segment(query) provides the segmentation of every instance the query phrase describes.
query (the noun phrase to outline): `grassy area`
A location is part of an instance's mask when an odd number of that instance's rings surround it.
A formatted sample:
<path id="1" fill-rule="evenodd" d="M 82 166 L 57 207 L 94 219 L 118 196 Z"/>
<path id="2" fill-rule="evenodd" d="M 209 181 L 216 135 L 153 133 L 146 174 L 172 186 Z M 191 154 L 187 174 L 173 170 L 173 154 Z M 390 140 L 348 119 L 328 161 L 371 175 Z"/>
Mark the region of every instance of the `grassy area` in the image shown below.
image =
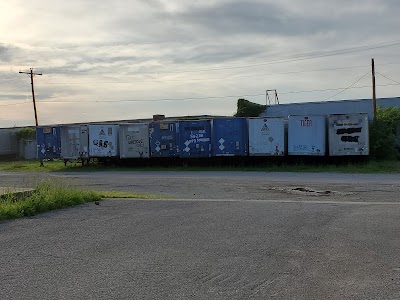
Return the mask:
<path id="1" fill-rule="evenodd" d="M 165 199 L 172 198 L 169 196 L 161 195 L 132 192 L 120 191 L 97 191 L 99 192 L 95 192 L 102 198 L 128 198 L 149 199 L 154 199 L 167 198 Z"/>
<path id="2" fill-rule="evenodd" d="M 18 172 L 23 171 L 52 172 L 60 171 L 67 172 L 98 171 L 103 171 L 107 170 L 112 171 L 253 171 L 276 172 L 328 172 L 351 173 L 400 173 L 400 161 L 370 161 L 361 163 L 321 164 L 292 163 L 268 164 L 263 164 L 248 166 L 205 166 L 201 167 L 197 166 L 174 166 L 170 167 L 154 166 L 127 167 L 123 166 L 107 166 L 94 164 L 82 167 L 79 163 L 75 165 L 69 164 L 66 168 L 62 161 L 48 161 L 41 167 L 37 161 L 19 161 L 15 162 L 0 162 L 0 171 Z"/>
<path id="3" fill-rule="evenodd" d="M 12 172 L 25 171 L 36 171 L 43 172 L 56 171 L 60 171 L 64 169 L 64 163 L 61 161 L 52 161 L 44 162 L 44 166 L 40 166 L 40 165 L 39 161 L 0 161 L 0 171 L 8 171 Z"/>
<path id="4" fill-rule="evenodd" d="M 69 207 L 89 202 L 98 201 L 104 198 L 142 198 L 149 199 L 162 198 L 158 195 L 145 194 L 130 192 L 106 191 L 101 192 L 79 189 L 60 182 L 51 182 L 49 181 L 40 183 L 32 194 L 27 196 L 16 196 L 11 193 L 6 194 L 0 197 L 0 221 L 4 220 L 36 215 L 42 212 Z"/>

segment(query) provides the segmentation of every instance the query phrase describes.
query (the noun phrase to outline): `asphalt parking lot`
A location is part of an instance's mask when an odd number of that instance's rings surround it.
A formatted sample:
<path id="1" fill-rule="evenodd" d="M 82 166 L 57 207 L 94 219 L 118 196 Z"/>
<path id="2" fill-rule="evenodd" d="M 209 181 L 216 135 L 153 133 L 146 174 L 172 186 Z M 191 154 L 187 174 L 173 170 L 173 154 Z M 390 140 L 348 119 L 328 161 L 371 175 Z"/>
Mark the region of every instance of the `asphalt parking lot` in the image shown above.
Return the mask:
<path id="1" fill-rule="evenodd" d="M 337 299 L 400 299 L 400 226 L 399 175 L 367 175 L 219 172 L 97 172 L 99 173 L 57 174 L 52 176 L 65 178 L 74 184 L 87 188 L 125 190 L 156 193 L 175 197 L 175 199 L 147 200 L 105 200 L 98 206 L 91 203 L 77 207 L 43 214 L 35 217 L 0 223 L 0 299 Z M 34 180 L 20 173 L 2 176 L 2 181 L 15 185 L 22 182 L 28 185 L 49 175 L 37 175 Z"/>

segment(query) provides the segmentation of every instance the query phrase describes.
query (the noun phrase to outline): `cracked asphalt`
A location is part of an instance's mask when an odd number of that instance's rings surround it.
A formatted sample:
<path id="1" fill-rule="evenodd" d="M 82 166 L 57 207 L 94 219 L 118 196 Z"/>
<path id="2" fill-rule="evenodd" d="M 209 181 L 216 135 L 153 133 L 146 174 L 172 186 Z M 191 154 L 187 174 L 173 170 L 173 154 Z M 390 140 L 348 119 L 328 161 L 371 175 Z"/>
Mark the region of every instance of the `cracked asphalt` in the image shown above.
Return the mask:
<path id="1" fill-rule="evenodd" d="M 124 172 L 32 173 L 0 173 L 0 186 L 31 187 L 38 181 L 49 177 L 88 189 L 134 191 L 172 196 L 176 199 L 144 200 L 115 199 L 102 201 L 98 206 L 91 203 L 77 207 L 46 213 L 34 217 L 0 223 L 0 299 L 400 299 L 400 185 L 400 175 L 365 175 L 326 173 L 205 172 Z"/>

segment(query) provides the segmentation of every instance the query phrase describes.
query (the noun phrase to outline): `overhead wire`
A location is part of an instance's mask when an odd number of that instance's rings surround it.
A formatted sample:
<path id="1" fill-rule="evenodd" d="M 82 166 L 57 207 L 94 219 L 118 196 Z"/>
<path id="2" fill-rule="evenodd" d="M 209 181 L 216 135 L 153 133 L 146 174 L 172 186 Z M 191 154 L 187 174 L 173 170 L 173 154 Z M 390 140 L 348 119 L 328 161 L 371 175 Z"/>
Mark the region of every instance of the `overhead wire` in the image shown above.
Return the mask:
<path id="1" fill-rule="evenodd" d="M 40 100 L 36 103 L 50 104 L 55 103 L 66 103 L 64 104 L 73 103 L 110 103 L 133 102 L 152 102 L 175 101 L 200 100 L 215 99 L 241 98 L 242 97 L 254 97 L 265 96 L 264 92 L 257 94 L 234 95 L 220 96 L 193 97 L 183 98 L 174 98 L 152 99 L 132 99 L 110 100 L 96 100 L 92 101 L 74 100 Z M 354 89 L 371 88 L 371 85 L 359 86 L 354 87 L 353 85 L 360 81 L 360 80 L 371 72 L 368 72 L 356 82 L 349 86 L 344 88 L 336 88 L 318 89 L 312 90 L 292 91 L 288 91 L 280 92 L 281 95 L 288 94 L 310 93 L 317 92 L 324 92 L 331 91 L 340 90 L 340 92 L 331 97 L 326 99 L 330 99 L 349 89 Z M 17 105 L 25 103 L 31 103 L 31 101 L 25 101 L 17 103 L 2 105 L 0 107 L 5 106 L 10 106 Z M 375 85 L 380 87 L 389 86 L 396 86 L 400 85 L 400 82 L 393 84 L 387 84 Z"/>
<path id="2" fill-rule="evenodd" d="M 366 73 L 353 83 L 347 87 L 343 89 L 339 92 L 324 100 L 322 100 L 323 102 L 331 99 L 335 97 L 340 94 L 349 89 L 359 82 L 360 81 L 366 76 L 372 72 L 370 71 L 369 71 Z"/>
<path id="3" fill-rule="evenodd" d="M 221 70 L 241 68 L 246 68 L 250 67 L 268 65 L 285 63 L 301 61 L 315 59 L 325 57 L 335 56 L 365 51 L 396 46 L 400 45 L 400 41 L 396 40 L 387 44 L 378 44 L 375 46 L 360 46 L 348 48 L 334 50 L 328 51 L 321 51 L 320 54 L 312 54 L 300 56 L 296 56 L 274 61 L 270 61 L 253 64 L 243 65 L 231 66 L 216 68 L 210 68 L 186 71 L 182 70 L 162 72 L 157 73 L 188 73 L 210 71 Z M 157 72 L 142 72 L 145 74 L 152 74 Z"/>
<path id="4" fill-rule="evenodd" d="M 186 80 L 178 79 L 157 79 L 157 78 L 150 80 L 140 80 L 140 82 L 171 82 L 194 81 L 198 81 L 221 80 L 225 80 L 250 77 L 269 76 L 286 75 L 316 72 L 333 71 L 349 69 L 362 68 L 366 68 L 370 66 L 364 65 L 359 65 L 357 66 L 340 67 L 334 68 L 317 69 L 311 70 L 293 71 L 270 73 L 257 74 L 249 75 L 236 75 L 229 77 L 220 77 L 216 78 L 214 77 L 200 78 L 184 79 Z M 72 83 L 64 82 L 45 82 L 41 85 L 63 84 L 70 85 L 83 85 L 93 83 L 91 82 L 70 82 Z M 132 84 L 132 81 L 125 82 L 117 81 L 119 82 L 111 81 L 97 81 L 96 79 L 96 83 L 107 84 L 107 83 L 118 84 Z M 137 79 L 134 80 L 137 82 Z"/>
<path id="5" fill-rule="evenodd" d="M 379 72 L 375 72 L 378 74 L 389 80 L 394 82 L 400 84 L 400 82 L 392 79 Z"/>
<path id="6" fill-rule="evenodd" d="M 151 99 L 132 99 L 110 100 L 96 100 L 92 101 L 72 100 L 44 100 L 38 102 L 42 103 L 110 103 L 133 102 L 152 102 L 175 101 L 198 100 L 216 99 L 235 98 L 248 97 L 252 97 L 265 96 L 265 93 L 261 93 L 257 94 L 234 95 L 220 96 L 214 96 L 198 97 L 176 98 Z M 311 90 L 293 91 L 289 91 L 278 93 L 282 95 L 287 94 L 307 93 L 316 92 L 323 92 L 339 90 L 342 92 L 347 89 L 355 89 L 370 88 L 372 85 L 368 85 L 364 86 L 360 86 L 356 87 L 352 86 L 343 88 L 337 88 L 321 89 Z M 400 84 L 392 84 L 376 85 L 379 86 L 395 86 L 400 85 Z M 364 76 L 368 75 L 368 73 L 365 75 Z M 339 93 L 335 94 L 338 95 Z"/>
<path id="7" fill-rule="evenodd" d="M 25 102 L 21 102 L 9 104 L 0 104 L 0 107 L 13 106 L 27 103 L 31 103 L 33 101 L 23 101 Z"/>

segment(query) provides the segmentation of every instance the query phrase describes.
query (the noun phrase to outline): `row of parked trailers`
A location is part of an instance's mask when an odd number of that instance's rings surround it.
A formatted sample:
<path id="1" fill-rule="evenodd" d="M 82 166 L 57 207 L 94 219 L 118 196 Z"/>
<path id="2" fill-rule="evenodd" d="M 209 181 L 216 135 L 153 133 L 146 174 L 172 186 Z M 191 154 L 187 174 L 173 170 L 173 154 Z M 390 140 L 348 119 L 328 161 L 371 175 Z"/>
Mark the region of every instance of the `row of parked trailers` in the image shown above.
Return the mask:
<path id="1" fill-rule="evenodd" d="M 368 114 L 324 115 L 297 115 L 286 118 L 221 118 L 187 121 L 165 120 L 148 123 L 140 123 L 81 125 L 50 127 L 41 127 L 37 129 L 38 158 L 61 158 L 65 160 L 79 159 L 84 161 L 90 158 L 118 158 L 122 159 L 164 157 L 195 158 L 225 156 L 283 156 L 287 155 L 312 156 L 348 156 L 353 155 L 364 156 L 369 154 Z"/>

